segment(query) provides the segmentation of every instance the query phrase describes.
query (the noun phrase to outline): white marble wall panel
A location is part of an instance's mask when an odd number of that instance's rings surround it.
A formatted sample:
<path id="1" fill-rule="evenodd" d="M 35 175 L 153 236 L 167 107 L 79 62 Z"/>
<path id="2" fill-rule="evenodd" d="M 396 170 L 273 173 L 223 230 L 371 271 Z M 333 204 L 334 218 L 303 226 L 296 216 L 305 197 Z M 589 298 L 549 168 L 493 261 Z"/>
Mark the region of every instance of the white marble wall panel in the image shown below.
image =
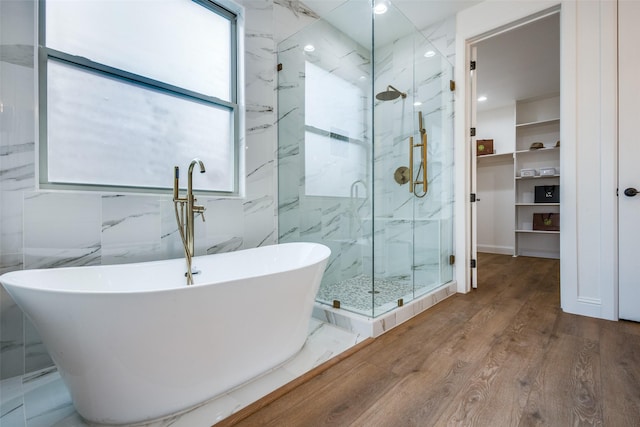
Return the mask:
<path id="1" fill-rule="evenodd" d="M 101 197 L 97 194 L 81 194 L 26 192 L 24 202 L 24 244 L 25 268 L 48 268 L 64 266 L 94 265 L 100 264 L 101 230 L 102 226 L 101 217 Z"/>
<path id="2" fill-rule="evenodd" d="M 273 1 L 258 1 L 246 0 L 245 39 L 245 71 L 246 121 L 245 125 L 246 133 L 245 161 L 246 177 L 246 198 L 243 203 L 244 235 L 242 245 L 247 248 L 277 243 L 276 220 L 276 146 L 277 133 L 276 122 L 276 62 L 273 19 L 274 20 Z"/>
<path id="3" fill-rule="evenodd" d="M 320 17 L 300 0 L 274 0 L 274 18 L 275 22 L 274 29 L 274 40 L 278 43 L 314 22 Z"/>
<path id="4" fill-rule="evenodd" d="M 243 237 L 245 234 L 245 223 L 242 221 L 235 221 L 231 222 L 224 220 L 228 218 L 242 218 L 244 214 L 243 201 L 239 199 L 222 199 L 209 201 L 205 213 L 206 217 L 207 251 L 208 254 L 232 251 L 242 249 L 243 245 Z"/>
<path id="5" fill-rule="evenodd" d="M 35 172 L 35 158 L 34 154 L 35 144 L 35 123 L 33 105 L 34 94 L 33 81 L 34 73 L 33 68 L 0 61 L 0 73 L 3 77 L 0 81 L 0 192 L 33 189 Z"/>
<path id="6" fill-rule="evenodd" d="M 52 366 L 53 362 L 50 357 L 37 331 L 29 319 L 25 317 L 24 322 L 24 366 L 25 372 L 31 372 L 48 367 Z"/>
<path id="7" fill-rule="evenodd" d="M 168 198 L 163 200 L 159 200 L 161 223 L 160 245 L 162 254 L 161 259 L 169 259 L 184 257 L 184 249 L 178 229 L 174 205 L 171 199 Z M 209 214 L 205 211 L 205 215 Z"/>
<path id="8" fill-rule="evenodd" d="M 0 254 L 21 254 L 23 245 L 22 226 L 23 202 L 22 194 L 17 191 L 0 191 Z M 4 267 L 1 263 L 0 268 Z"/>
<path id="9" fill-rule="evenodd" d="M 3 287 L 0 287 L 0 320 L 1 352 L 2 363 L 0 363 L 0 378 L 8 378 L 24 374 L 24 352 L 23 313 L 11 298 Z"/>
<path id="10" fill-rule="evenodd" d="M 148 261 L 161 258 L 161 219 L 159 202 L 156 197 L 111 195 L 104 195 L 102 199 L 101 264 L 117 264 Z"/>
<path id="11" fill-rule="evenodd" d="M 22 190 L 32 189 L 34 184 L 35 146 L 33 61 L 33 33 L 30 27 L 22 28 L 21 22 L 14 18 L 32 15 L 33 9 L 33 2 L 0 2 L 0 77 L 0 149 L 0 274 L 23 268 L 23 201 Z M 8 378 L 25 372 L 25 320 L 21 311 L 13 301 L 3 287 L 0 291 L 0 360 L 0 378 Z M 18 408 L 15 412 L 16 416 L 23 412 Z"/>
<path id="12" fill-rule="evenodd" d="M 422 29 L 421 32 L 446 59 L 451 64 L 455 64 L 455 16 L 451 16 L 451 17 Z"/>

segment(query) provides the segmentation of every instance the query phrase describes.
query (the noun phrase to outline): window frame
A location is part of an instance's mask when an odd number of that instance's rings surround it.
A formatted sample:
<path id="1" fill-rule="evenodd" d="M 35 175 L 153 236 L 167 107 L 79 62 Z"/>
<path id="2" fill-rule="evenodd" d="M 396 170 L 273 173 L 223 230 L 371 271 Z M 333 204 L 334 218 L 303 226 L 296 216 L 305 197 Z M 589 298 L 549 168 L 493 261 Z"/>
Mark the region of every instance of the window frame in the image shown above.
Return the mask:
<path id="1" fill-rule="evenodd" d="M 173 181 L 167 178 L 168 187 L 151 187 L 99 184 L 85 184 L 58 182 L 51 182 L 48 178 L 48 143 L 47 96 L 48 64 L 50 59 L 69 65 L 82 71 L 87 71 L 156 92 L 227 110 L 232 114 L 232 141 L 228 141 L 233 148 L 233 187 L 232 191 L 216 190 L 196 190 L 199 194 L 237 196 L 241 194 L 241 156 L 240 141 L 244 138 L 241 134 L 241 124 L 244 120 L 240 102 L 243 93 L 241 88 L 243 63 L 240 53 L 243 31 L 243 8 L 228 0 L 190 0 L 210 11 L 228 19 L 230 26 L 230 101 L 224 100 L 100 63 L 95 62 L 87 58 L 49 48 L 46 44 L 46 0 L 39 0 L 37 16 L 38 42 L 37 82 L 38 128 L 38 159 L 37 182 L 41 190 L 62 190 L 128 193 L 165 193 L 173 188 L 168 185 Z M 174 170 L 167 170 L 167 177 L 171 176 Z"/>

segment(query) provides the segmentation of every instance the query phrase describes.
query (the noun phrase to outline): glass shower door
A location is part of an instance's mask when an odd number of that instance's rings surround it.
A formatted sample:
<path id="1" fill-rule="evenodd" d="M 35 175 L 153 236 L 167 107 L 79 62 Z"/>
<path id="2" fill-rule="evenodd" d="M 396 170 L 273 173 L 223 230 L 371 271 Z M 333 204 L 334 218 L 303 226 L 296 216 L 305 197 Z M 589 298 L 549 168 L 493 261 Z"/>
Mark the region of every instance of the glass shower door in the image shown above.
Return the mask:
<path id="1" fill-rule="evenodd" d="M 371 6 L 369 0 L 352 0 L 342 5 L 323 18 L 309 25 L 279 44 L 277 61 L 283 66 L 278 75 L 279 84 L 278 95 L 278 200 L 279 242 L 310 241 L 326 244 L 332 251 L 316 300 L 323 304 L 372 317 L 371 274 L 373 237 L 371 230 L 372 195 L 371 144 L 372 115 L 371 106 Z"/>
<path id="2" fill-rule="evenodd" d="M 373 155 L 374 200 L 373 209 L 374 256 L 373 269 L 373 305 L 374 317 L 393 309 L 452 280 L 453 270 L 449 263 L 453 239 L 453 133 L 453 96 L 449 86 L 452 75 L 452 67 L 438 51 L 395 7 L 390 6 L 385 14 L 374 14 L 373 87 L 374 134 Z"/>
<path id="3" fill-rule="evenodd" d="M 282 67 L 278 74 L 278 202 L 279 242 L 310 241 L 326 244 L 332 251 L 316 302 L 368 317 L 376 317 L 436 288 L 453 279 L 448 257 L 452 252 L 453 103 L 449 85 L 452 68 L 442 56 L 391 3 L 384 14 L 374 14 L 370 0 L 349 0 L 278 45 L 278 61 Z"/>

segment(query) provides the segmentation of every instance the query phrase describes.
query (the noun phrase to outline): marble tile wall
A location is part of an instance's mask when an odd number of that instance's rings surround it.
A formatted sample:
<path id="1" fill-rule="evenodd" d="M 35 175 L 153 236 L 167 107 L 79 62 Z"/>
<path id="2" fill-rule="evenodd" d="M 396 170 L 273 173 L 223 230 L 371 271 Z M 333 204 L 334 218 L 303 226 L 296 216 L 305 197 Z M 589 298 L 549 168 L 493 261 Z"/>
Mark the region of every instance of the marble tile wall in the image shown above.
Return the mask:
<path id="1" fill-rule="evenodd" d="M 169 195 L 138 195 L 37 191 L 36 186 L 36 124 L 34 88 L 35 0 L 17 0 L 0 4 L 0 273 L 27 268 L 45 268 L 67 266 L 124 263 L 182 257 L 183 251 L 177 229 L 172 202 Z M 207 254 L 277 243 L 276 140 L 276 39 L 316 18 L 311 11 L 295 0 L 240 0 L 245 9 L 245 110 L 244 171 L 245 195 L 238 198 L 199 198 L 206 207 L 206 223 L 196 221 L 196 254 Z M 47 367 L 52 363 L 34 329 L 4 289 L 0 287 L 1 378 L 8 378 Z"/>

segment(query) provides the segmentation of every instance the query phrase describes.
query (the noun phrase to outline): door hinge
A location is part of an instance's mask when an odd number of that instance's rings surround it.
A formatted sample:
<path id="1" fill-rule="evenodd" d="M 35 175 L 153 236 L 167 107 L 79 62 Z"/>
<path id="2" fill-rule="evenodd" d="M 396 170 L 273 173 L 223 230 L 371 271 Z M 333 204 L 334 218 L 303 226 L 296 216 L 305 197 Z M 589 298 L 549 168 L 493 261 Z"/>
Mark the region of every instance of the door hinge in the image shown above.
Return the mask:
<path id="1" fill-rule="evenodd" d="M 455 82 L 454 80 L 450 80 L 450 91 L 455 91 L 455 86 L 456 88 Z"/>
<path id="2" fill-rule="evenodd" d="M 470 61 L 470 69 L 471 71 L 476 70 L 476 61 Z"/>
<path id="3" fill-rule="evenodd" d="M 473 203 L 477 201 L 476 193 L 471 193 L 470 196 L 470 202 Z"/>
<path id="4" fill-rule="evenodd" d="M 471 268 L 476 268 L 477 266 L 477 261 L 475 259 L 471 259 L 471 263 L 470 261 Z"/>
<path id="5" fill-rule="evenodd" d="M 476 129 L 475 127 L 471 127 L 470 130 L 470 136 L 472 137 L 476 136 Z"/>
<path id="6" fill-rule="evenodd" d="M 449 263 L 450 265 L 454 265 L 455 263 L 455 255 L 450 255 L 449 258 Z"/>
<path id="7" fill-rule="evenodd" d="M 278 63 L 277 65 L 277 69 L 278 73 L 280 70 L 281 72 L 283 68 L 283 64 L 282 63 Z"/>

